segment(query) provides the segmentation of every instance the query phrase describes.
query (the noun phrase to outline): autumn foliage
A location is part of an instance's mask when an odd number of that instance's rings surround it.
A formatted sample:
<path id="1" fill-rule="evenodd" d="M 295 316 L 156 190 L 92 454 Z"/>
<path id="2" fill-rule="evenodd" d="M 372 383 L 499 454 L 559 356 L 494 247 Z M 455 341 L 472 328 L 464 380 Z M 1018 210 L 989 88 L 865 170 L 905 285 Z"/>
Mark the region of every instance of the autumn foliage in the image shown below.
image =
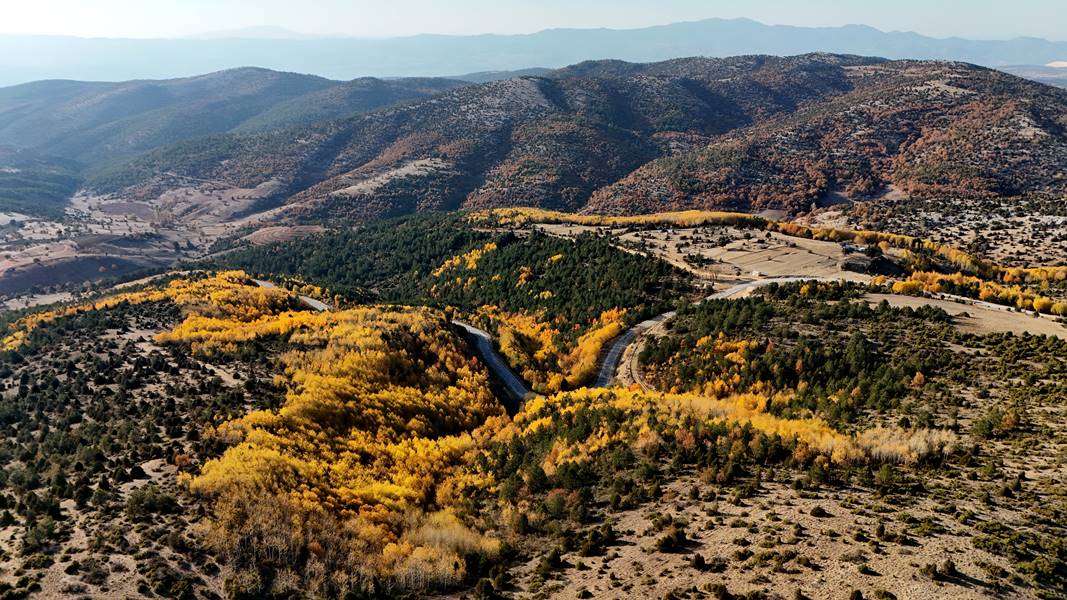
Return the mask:
<path id="1" fill-rule="evenodd" d="M 461 502 L 468 488 L 483 484 L 460 471 L 478 444 L 470 432 L 502 411 L 489 391 L 485 371 L 470 362 L 441 314 L 417 308 L 359 308 L 342 311 L 258 311 L 258 315 L 215 311 L 194 308 L 182 324 L 158 337 L 163 342 L 188 343 L 198 352 L 225 352 L 254 339 L 282 339 L 292 348 L 280 357 L 287 400 L 278 411 L 256 411 L 207 433 L 233 446 L 220 458 L 205 464 L 200 475 L 190 480 L 190 489 L 214 500 L 217 533 L 211 540 L 237 565 L 305 562 L 302 576 L 310 588 L 338 595 L 376 585 L 400 589 L 451 586 L 465 579 L 464 557 L 473 554 L 495 557 L 499 542 L 472 531 L 448 508 Z M 317 569 L 346 574 L 321 581 L 312 580 Z M 281 548 L 263 538 L 265 527 L 276 534 Z M 263 522 L 264 515 L 285 515 L 283 522 Z"/>
<path id="2" fill-rule="evenodd" d="M 48 323 L 60 318 L 91 311 L 100 311 L 122 304 L 139 304 L 168 301 L 190 310 L 204 318 L 222 318 L 247 322 L 295 305 L 295 296 L 285 289 L 257 287 L 245 273 L 238 271 L 228 271 L 210 275 L 201 273 L 189 278 L 174 280 L 164 287 L 116 294 L 93 301 L 32 314 L 12 324 L 10 334 L 2 340 L 4 349 L 15 349 L 22 345 L 30 332 L 41 324 Z"/>
<path id="3" fill-rule="evenodd" d="M 171 302 L 183 308 L 182 322 L 156 336 L 160 343 L 186 345 L 195 353 L 217 357 L 255 345 L 273 348 L 263 359 L 277 362 L 276 384 L 285 390 L 283 405 L 276 409 L 255 411 L 202 432 L 203 440 L 227 449 L 183 480 L 189 491 L 207 502 L 211 512 L 202 538 L 225 561 L 227 594 L 251 598 L 297 591 L 323 597 L 393 595 L 451 589 L 469 584 L 500 558 L 512 519 L 541 494 L 580 516 L 590 468 L 620 454 L 655 462 L 666 452 L 715 472 L 718 483 L 729 482 L 744 464 L 861 465 L 872 459 L 911 462 L 952 447 L 953 436 L 888 428 L 846 434 L 816 416 L 785 417 L 772 411 L 774 404 L 790 401 L 789 393 L 735 387 L 680 394 L 580 388 L 531 399 L 511 421 L 490 392 L 488 376 L 439 311 L 427 308 L 369 306 L 318 312 L 299 309 L 290 291 L 258 287 L 240 271 L 175 280 L 162 289 L 132 292 L 77 310 L 94 310 L 122 303 Z M 504 351 L 553 366 L 545 387 L 577 387 L 594 373 L 600 348 L 622 330 L 626 310 L 604 311 L 564 348 L 542 321 L 517 313 L 497 314 L 485 307 L 485 318 L 498 319 Z M 752 349 L 748 343 L 709 338 L 696 345 L 741 366 Z M 445 270 L 476 268 L 464 259 Z"/>
<path id="4" fill-rule="evenodd" d="M 584 386 L 595 376 L 598 357 L 604 346 L 640 318 L 666 310 L 670 299 L 687 289 L 673 268 L 661 261 L 651 260 L 615 248 L 609 241 L 586 234 L 570 241 L 536 233 L 523 237 L 508 234 L 497 243 L 489 243 L 445 259 L 431 274 L 428 296 L 434 304 L 455 308 L 455 312 L 494 333 L 500 350 L 511 365 L 537 392 L 550 393 Z"/>
<path id="5" fill-rule="evenodd" d="M 1015 308 L 1059 316 L 1067 316 L 1067 302 L 1044 296 L 1032 289 L 1017 285 L 1006 285 L 972 276 L 929 272 L 915 272 L 906 280 L 895 282 L 891 286 L 894 293 L 912 295 L 924 293 L 942 293 L 962 296 Z M 1023 274 L 1004 278 L 1010 281 L 1016 281 L 1027 276 Z M 1013 270 L 1009 272 L 1026 272 L 1021 270 Z"/>

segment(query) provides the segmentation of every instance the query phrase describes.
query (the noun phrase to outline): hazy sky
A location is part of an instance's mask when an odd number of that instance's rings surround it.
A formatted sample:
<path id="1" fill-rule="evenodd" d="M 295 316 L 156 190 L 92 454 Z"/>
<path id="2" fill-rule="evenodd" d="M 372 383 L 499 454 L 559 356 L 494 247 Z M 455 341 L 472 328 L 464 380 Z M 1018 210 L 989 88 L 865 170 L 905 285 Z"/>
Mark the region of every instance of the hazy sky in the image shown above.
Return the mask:
<path id="1" fill-rule="evenodd" d="M 768 24 L 815 25 L 869 24 L 884 30 L 908 30 L 939 37 L 954 36 L 996 39 L 1025 36 L 1067 40 L 1067 2 L 1060 0 L 571 0 L 0 0 L 0 33 L 60 34 L 93 37 L 172 37 L 257 26 L 279 26 L 306 33 L 369 36 L 392 36 L 425 33 L 473 34 L 478 33 L 525 33 L 553 27 L 601 27 L 626 28 L 714 17 L 748 17 Z"/>

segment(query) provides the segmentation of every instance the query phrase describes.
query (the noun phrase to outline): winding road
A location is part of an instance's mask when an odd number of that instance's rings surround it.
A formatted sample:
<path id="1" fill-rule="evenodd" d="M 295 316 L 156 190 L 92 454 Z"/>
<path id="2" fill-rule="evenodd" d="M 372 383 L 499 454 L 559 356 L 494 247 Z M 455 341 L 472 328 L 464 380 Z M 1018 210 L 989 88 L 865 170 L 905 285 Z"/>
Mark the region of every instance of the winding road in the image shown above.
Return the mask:
<path id="1" fill-rule="evenodd" d="M 477 351 L 482 357 L 488 367 L 504 387 L 509 397 L 505 405 L 508 414 L 515 415 L 521 407 L 522 402 L 531 391 L 522 380 L 512 371 L 506 362 L 493 347 L 492 340 L 489 333 L 465 322 L 453 319 L 452 324 L 465 330 L 474 342 Z"/>
<path id="2" fill-rule="evenodd" d="M 508 397 L 504 405 L 509 415 L 513 415 L 517 413 L 526 397 L 531 391 L 522 379 L 517 376 L 494 348 L 490 334 L 485 331 L 467 323 L 457 320 L 452 320 L 453 325 L 462 328 L 474 342 L 475 348 L 497 380 L 503 385 Z M 319 300 L 303 295 L 298 295 L 298 299 L 306 306 L 319 312 L 331 310 L 329 305 Z M 274 283 L 257 279 L 252 281 L 261 288 L 272 289 L 277 287 Z"/>
<path id="3" fill-rule="evenodd" d="M 605 388 L 610 387 L 615 375 L 624 352 L 639 336 L 657 325 L 673 317 L 676 313 L 671 311 L 642 322 L 629 329 L 613 341 L 601 362 L 597 377 L 591 388 Z"/>
<path id="4" fill-rule="evenodd" d="M 299 301 L 309 308 L 316 311 L 322 312 L 331 310 L 331 307 L 327 304 L 323 302 L 305 295 L 298 295 Z M 277 287 L 274 283 L 263 280 L 253 280 L 259 287 L 267 289 L 272 289 Z"/>
<path id="5" fill-rule="evenodd" d="M 508 396 L 505 406 L 509 414 L 513 415 L 517 413 L 526 397 L 533 393 L 523 380 L 513 372 L 505 360 L 494 348 L 491 335 L 487 332 L 463 321 L 453 319 L 452 324 L 463 329 L 473 341 L 476 350 L 497 380 L 501 383 Z M 636 342 L 642 334 L 675 316 L 675 311 L 664 313 L 635 325 L 613 341 L 601 362 L 597 377 L 591 388 L 606 388 L 612 385 L 622 357 L 627 348 Z M 787 283 L 799 281 L 835 281 L 831 279 L 814 277 L 783 277 L 765 279 L 739 284 L 709 296 L 708 299 L 722 299 L 729 298 L 746 291 L 774 283 Z"/>
<path id="6" fill-rule="evenodd" d="M 612 342 L 601 363 L 596 380 L 591 387 L 598 388 L 605 388 L 612 387 L 622 358 L 627 348 L 636 342 L 641 335 L 656 326 L 674 317 L 676 312 L 670 311 L 640 323 L 631 328 Z M 708 296 L 706 300 L 726 299 L 731 298 L 743 292 L 776 283 L 780 284 L 804 281 L 838 281 L 834 279 L 817 277 L 776 277 L 742 283 Z"/>
<path id="7" fill-rule="evenodd" d="M 491 334 L 468 323 L 453 319 L 452 324 L 463 329 L 474 343 L 475 349 L 507 394 L 505 408 L 511 416 L 517 413 L 525 399 L 532 392 L 523 380 L 515 374 L 504 359 L 493 346 Z M 607 388 L 612 386 L 622 358 L 627 348 L 636 343 L 642 334 L 674 317 L 676 312 L 670 311 L 637 324 L 615 339 L 601 361 L 596 380 L 591 387 L 598 388 Z M 758 280 L 739 284 L 711 295 L 706 299 L 726 299 L 749 290 L 775 283 L 787 283 L 799 281 L 833 281 L 825 278 L 809 277 L 783 277 Z M 328 304 L 305 295 L 298 295 L 298 299 L 307 307 L 320 312 L 332 310 Z M 258 279 L 253 282 L 263 288 L 277 288 L 274 283 Z"/>
<path id="8" fill-rule="evenodd" d="M 453 320 L 451 324 L 464 330 L 473 342 L 475 349 L 507 394 L 505 407 L 510 415 L 516 414 L 532 391 L 520 377 L 514 373 L 502 356 L 494 349 L 491 334 L 464 321 Z M 673 318 L 677 312 L 669 311 L 637 324 L 613 340 L 601 360 L 596 379 L 590 387 L 595 388 L 608 388 L 615 386 L 620 367 L 627 350 L 639 342 L 643 335 Z M 805 281 L 832 282 L 839 279 L 821 277 L 788 276 L 762 279 L 741 283 L 710 295 L 704 300 L 729 299 L 748 291 L 776 283 L 783 284 Z M 1010 311 L 1010 308 L 972 299 L 941 294 L 942 298 L 992 309 Z M 328 304 L 308 296 L 298 295 L 299 300 L 308 307 L 317 311 L 332 310 Z M 625 367 L 629 369 L 629 378 L 643 386 L 634 355 L 630 352 L 630 359 Z M 259 287 L 274 288 L 275 284 L 262 280 L 253 280 Z"/>

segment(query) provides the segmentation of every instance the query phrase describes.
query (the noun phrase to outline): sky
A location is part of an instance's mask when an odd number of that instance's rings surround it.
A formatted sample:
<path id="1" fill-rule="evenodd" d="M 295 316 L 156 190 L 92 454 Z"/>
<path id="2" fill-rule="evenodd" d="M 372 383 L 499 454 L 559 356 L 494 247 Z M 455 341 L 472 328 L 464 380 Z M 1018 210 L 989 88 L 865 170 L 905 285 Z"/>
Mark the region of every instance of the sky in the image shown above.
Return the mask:
<path id="1" fill-rule="evenodd" d="M 72 35 L 86 37 L 178 37 L 251 27 L 276 26 L 303 33 L 323 35 L 334 34 L 368 37 L 389 37 L 428 33 L 469 35 L 483 33 L 529 33 L 553 27 L 595 27 L 630 28 L 715 17 L 726 18 L 746 17 L 768 24 L 815 26 L 865 24 L 884 30 L 912 31 L 938 37 L 956 36 L 983 39 L 1004 39 L 1022 36 L 1067 40 L 1067 4 L 1062 0 L 569 0 L 0 0 L 0 33 Z"/>

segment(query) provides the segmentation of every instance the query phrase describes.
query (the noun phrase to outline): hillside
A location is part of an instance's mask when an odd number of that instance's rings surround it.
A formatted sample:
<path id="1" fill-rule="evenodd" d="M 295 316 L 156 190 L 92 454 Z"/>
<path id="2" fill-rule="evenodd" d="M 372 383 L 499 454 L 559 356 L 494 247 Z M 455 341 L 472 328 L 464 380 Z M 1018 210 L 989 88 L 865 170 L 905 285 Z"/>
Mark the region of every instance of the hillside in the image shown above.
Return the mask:
<path id="1" fill-rule="evenodd" d="M 628 326 L 664 310 L 672 299 L 693 291 L 680 272 L 666 263 L 630 254 L 596 236 L 579 236 L 573 241 L 536 233 L 524 236 L 488 231 L 468 213 L 435 213 L 380 221 L 293 243 L 283 242 L 238 249 L 214 259 L 211 266 L 273 276 L 295 277 L 313 281 L 335 293 L 405 305 L 422 304 L 448 310 L 501 336 L 501 350 L 522 378 L 537 391 L 558 391 L 587 383 L 602 344 Z"/>
<path id="2" fill-rule="evenodd" d="M 38 217 L 59 218 L 69 199 L 81 185 L 80 166 L 74 162 L 40 155 L 31 151 L 22 150 L 0 145 L 0 212 L 24 214 Z M 5 225 L 9 219 L 4 219 Z"/>
<path id="3" fill-rule="evenodd" d="M 242 271 L 189 271 L 36 312 L 8 315 L 0 355 L 0 463 L 6 488 L 0 494 L 0 593 L 10 597 L 264 598 L 507 597 L 874 598 L 1062 598 L 1067 576 L 1064 473 L 1067 339 L 1051 336 L 968 330 L 969 317 L 891 293 L 889 283 L 774 283 L 744 298 L 686 302 L 684 289 L 666 284 L 680 273 L 641 251 L 619 249 L 593 227 L 571 239 L 539 233 L 534 211 L 418 216 L 226 256 L 236 262 L 311 278 L 261 286 Z M 510 411 L 485 356 L 449 322 L 454 317 L 496 319 L 493 337 L 511 367 L 528 377 L 531 358 L 565 367 L 622 317 L 667 309 L 677 308 L 660 332 L 636 341 L 637 381 L 601 389 L 573 385 L 529 395 Z M 683 215 L 638 219 L 568 218 L 645 236 L 674 235 Z M 759 220 L 737 215 L 714 225 L 710 213 L 691 235 L 710 240 Z M 299 293 L 329 301 L 328 310 L 311 310 Z M 555 344 L 577 336 L 576 353 Z M 1011 312 L 1027 325 L 1042 319 Z"/>
<path id="4" fill-rule="evenodd" d="M 769 209 L 806 210 L 814 201 L 879 197 L 891 191 L 915 197 L 995 198 L 1040 193 L 1060 194 L 1065 188 L 1064 168 L 1067 163 L 1067 96 L 1062 91 L 993 71 L 961 64 L 901 62 L 855 68 L 850 75 L 853 89 L 824 103 L 808 105 L 790 115 L 720 137 L 702 148 L 651 162 L 618 183 L 596 193 L 588 207 L 594 211 L 619 213 L 716 206 L 750 210 Z"/>
<path id="5" fill-rule="evenodd" d="M 149 154 L 99 176 L 90 185 L 98 191 L 147 199 L 200 178 L 248 189 L 269 181 L 280 183 L 276 197 L 288 204 L 281 218 L 312 220 L 338 215 L 372 217 L 431 209 L 526 205 L 610 213 L 644 212 L 685 207 L 801 211 L 824 199 L 877 196 L 890 192 L 926 196 L 984 197 L 1061 192 L 1065 187 L 1067 92 L 994 71 L 960 63 L 899 61 L 819 54 L 784 58 L 755 56 L 720 59 L 692 58 L 649 64 L 608 61 L 577 64 L 540 77 L 527 77 L 459 88 L 429 99 L 344 120 L 264 135 L 226 136 L 196 140 Z"/>
<path id="6" fill-rule="evenodd" d="M 385 80 L 376 78 L 365 77 L 341 83 L 294 98 L 277 103 L 269 109 L 241 123 L 234 130 L 244 132 L 253 132 L 294 127 L 369 112 L 387 106 L 428 97 L 443 91 L 466 85 L 465 81 L 439 78 L 410 78 Z"/>
<path id="7" fill-rule="evenodd" d="M 352 115 L 400 102 L 425 97 L 464 83 L 445 79 L 382 80 L 366 78 L 348 82 L 333 81 L 314 76 L 252 68 L 241 68 L 181 79 L 111 83 L 68 81 L 42 81 L 0 89 L 0 143 L 93 164 L 133 155 L 191 138 L 237 130 L 261 131 Z"/>

